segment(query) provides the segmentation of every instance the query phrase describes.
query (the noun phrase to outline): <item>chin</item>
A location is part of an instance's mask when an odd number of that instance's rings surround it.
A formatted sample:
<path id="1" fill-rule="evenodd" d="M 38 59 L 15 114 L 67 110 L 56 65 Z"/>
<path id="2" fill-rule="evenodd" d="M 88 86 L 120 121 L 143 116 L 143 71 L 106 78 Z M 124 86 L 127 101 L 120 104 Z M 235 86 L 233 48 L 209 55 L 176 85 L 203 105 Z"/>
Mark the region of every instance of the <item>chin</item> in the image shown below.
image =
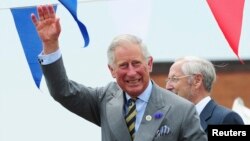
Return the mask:
<path id="1" fill-rule="evenodd" d="M 134 91 L 136 90 L 131 90 L 130 92 L 128 89 L 127 93 L 128 92 L 130 96 L 135 96 L 135 97 L 141 94 L 142 93 L 141 89 L 140 91 L 138 90 Z"/>

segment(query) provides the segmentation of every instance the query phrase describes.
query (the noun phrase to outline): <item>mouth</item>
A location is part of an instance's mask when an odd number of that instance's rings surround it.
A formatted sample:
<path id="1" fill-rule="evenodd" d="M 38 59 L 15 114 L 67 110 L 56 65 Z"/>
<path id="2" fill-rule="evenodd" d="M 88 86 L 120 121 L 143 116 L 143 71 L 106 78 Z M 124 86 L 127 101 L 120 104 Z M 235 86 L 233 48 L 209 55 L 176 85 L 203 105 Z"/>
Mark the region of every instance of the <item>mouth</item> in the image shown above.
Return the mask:
<path id="1" fill-rule="evenodd" d="M 126 82 L 130 85 L 134 85 L 138 84 L 141 80 L 142 79 L 136 79 L 132 80 L 127 80 Z"/>

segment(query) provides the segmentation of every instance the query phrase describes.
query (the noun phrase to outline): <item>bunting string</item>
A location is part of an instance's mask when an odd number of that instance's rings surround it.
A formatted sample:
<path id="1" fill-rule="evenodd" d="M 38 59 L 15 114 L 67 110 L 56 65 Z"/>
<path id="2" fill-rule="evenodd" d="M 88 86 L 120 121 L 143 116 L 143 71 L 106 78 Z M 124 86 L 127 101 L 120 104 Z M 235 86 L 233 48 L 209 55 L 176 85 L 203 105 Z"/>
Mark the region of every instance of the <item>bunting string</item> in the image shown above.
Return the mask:
<path id="1" fill-rule="evenodd" d="M 0 5 L 0 11 L 3 10 L 8 10 L 12 8 L 16 8 L 14 9 L 21 8 L 30 8 L 35 7 L 40 4 L 30 4 L 32 5 L 18 6 L 5 7 L 1 7 Z M 111 1 L 123 1 L 121 0 L 85 0 L 81 1 L 79 0 L 76 2 L 80 4 L 83 3 L 89 3 L 96 2 Z M 54 6 L 59 5 L 63 5 L 59 2 L 55 2 L 53 3 L 49 3 L 52 4 Z M 46 4 L 48 4 L 47 2 Z"/>

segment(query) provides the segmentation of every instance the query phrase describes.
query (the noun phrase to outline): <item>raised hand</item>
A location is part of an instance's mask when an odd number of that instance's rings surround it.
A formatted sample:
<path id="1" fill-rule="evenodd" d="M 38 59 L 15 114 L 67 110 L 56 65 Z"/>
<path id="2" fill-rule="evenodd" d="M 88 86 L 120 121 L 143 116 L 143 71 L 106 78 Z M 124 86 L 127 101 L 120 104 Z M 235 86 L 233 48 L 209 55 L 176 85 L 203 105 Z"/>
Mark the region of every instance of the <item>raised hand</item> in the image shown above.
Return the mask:
<path id="1" fill-rule="evenodd" d="M 59 19 L 59 18 L 56 17 L 54 9 L 52 5 L 42 5 L 37 7 L 38 15 L 38 19 L 33 12 L 31 15 L 31 17 L 32 21 L 36 28 L 37 32 L 43 43 L 43 52 L 44 54 L 48 54 L 54 52 L 58 49 L 59 45 L 58 44 L 58 40 L 61 30 Z"/>

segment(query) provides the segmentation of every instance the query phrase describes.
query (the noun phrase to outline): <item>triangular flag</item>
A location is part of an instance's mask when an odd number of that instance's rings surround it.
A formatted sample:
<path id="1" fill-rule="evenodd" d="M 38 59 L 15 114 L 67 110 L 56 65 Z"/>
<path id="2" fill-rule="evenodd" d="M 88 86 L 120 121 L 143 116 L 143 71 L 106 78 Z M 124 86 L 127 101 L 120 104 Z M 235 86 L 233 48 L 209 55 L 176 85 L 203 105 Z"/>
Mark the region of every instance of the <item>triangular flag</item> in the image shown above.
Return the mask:
<path id="1" fill-rule="evenodd" d="M 40 84 L 42 76 L 42 72 L 40 66 L 40 65 L 37 59 L 38 54 L 41 52 L 42 48 L 42 43 L 32 22 L 30 15 L 33 13 L 37 15 L 37 11 L 36 7 L 28 7 L 23 8 L 11 8 L 12 15 L 14 19 L 15 24 L 24 52 L 30 69 L 34 80 L 37 87 L 40 88 Z M 56 6 L 53 7 L 56 9 Z"/>
<path id="2" fill-rule="evenodd" d="M 89 36 L 87 30 L 85 26 L 82 22 L 78 20 L 77 13 L 77 0 L 59 0 L 66 8 L 71 14 L 76 22 L 77 22 L 78 26 L 79 27 L 82 34 L 83 38 L 85 42 L 85 43 L 84 47 L 88 46 L 89 42 Z"/>
<path id="3" fill-rule="evenodd" d="M 240 60 L 238 53 L 239 44 L 241 32 L 243 15 L 244 4 L 245 0 L 207 0 L 207 2 L 217 22 L 225 37 L 234 53 L 236 54 L 239 60 Z"/>

